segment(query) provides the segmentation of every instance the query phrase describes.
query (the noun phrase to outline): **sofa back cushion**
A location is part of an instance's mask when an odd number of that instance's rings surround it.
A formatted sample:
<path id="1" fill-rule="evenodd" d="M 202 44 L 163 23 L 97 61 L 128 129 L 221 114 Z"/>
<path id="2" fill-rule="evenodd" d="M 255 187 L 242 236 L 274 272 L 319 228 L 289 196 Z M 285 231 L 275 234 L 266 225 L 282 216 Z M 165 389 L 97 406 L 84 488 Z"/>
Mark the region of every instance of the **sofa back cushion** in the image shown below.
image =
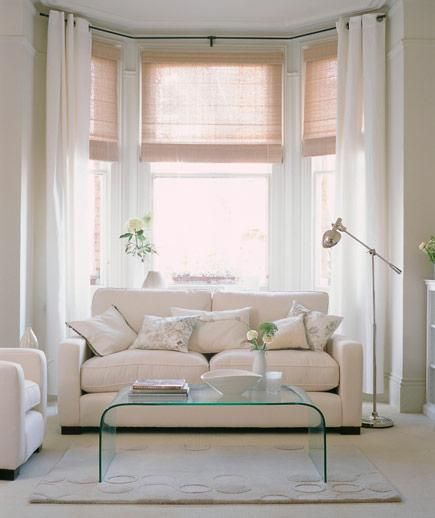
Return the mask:
<path id="1" fill-rule="evenodd" d="M 247 306 L 251 306 L 250 322 L 251 328 L 256 329 L 261 322 L 277 320 L 287 318 L 294 300 L 299 304 L 301 304 L 310 309 L 327 313 L 328 309 L 328 294 L 323 292 L 217 292 L 213 294 L 212 307 L 213 311 L 218 311 L 241 308 Z"/>
<path id="2" fill-rule="evenodd" d="M 207 311 L 211 311 L 211 296 L 210 292 L 203 290 L 188 290 L 184 291 L 178 290 L 125 289 L 106 288 L 102 288 L 95 291 L 92 303 L 92 315 L 97 315 L 102 313 L 108 309 L 111 305 L 115 305 L 135 331 L 138 333 L 141 327 L 143 321 L 144 315 L 167 316 L 171 316 L 171 307 L 175 306 L 192 309 L 199 309 Z"/>

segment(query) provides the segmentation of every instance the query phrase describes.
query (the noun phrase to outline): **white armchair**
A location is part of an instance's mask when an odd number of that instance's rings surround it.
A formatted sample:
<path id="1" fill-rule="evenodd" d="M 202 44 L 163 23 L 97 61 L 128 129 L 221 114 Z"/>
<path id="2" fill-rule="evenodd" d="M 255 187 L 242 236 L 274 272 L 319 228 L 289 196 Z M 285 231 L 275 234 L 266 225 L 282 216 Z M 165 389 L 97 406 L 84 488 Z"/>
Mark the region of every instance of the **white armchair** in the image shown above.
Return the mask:
<path id="1" fill-rule="evenodd" d="M 18 476 L 21 465 L 26 462 L 31 455 L 41 447 L 45 433 L 46 421 L 47 387 L 47 371 L 45 355 L 42 351 L 24 348 L 0 348 L 0 419 L 2 423 L 0 427 L 0 479 L 7 480 L 13 480 Z"/>

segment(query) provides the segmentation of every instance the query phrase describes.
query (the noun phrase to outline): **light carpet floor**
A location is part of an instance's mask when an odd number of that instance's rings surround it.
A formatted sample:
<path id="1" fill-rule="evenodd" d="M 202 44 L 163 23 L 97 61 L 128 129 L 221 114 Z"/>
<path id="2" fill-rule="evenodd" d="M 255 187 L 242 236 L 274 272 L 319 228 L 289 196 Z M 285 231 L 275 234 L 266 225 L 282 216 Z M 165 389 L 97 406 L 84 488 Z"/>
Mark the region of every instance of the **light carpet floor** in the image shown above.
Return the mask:
<path id="1" fill-rule="evenodd" d="M 144 449 L 119 450 L 110 465 L 103 483 L 98 484 L 98 454 L 95 447 L 70 449 L 48 475 L 37 485 L 30 499 L 35 503 L 78 503 L 207 504 L 276 503 L 386 502 L 401 501 L 398 493 L 357 448 L 351 446 L 331 448 L 328 455 L 328 483 L 324 483 L 302 443 L 287 440 L 282 443 L 269 446 L 216 446 L 202 442 L 176 446 L 149 446 Z"/>
<path id="2" fill-rule="evenodd" d="M 394 419 L 396 427 L 383 430 L 363 430 L 361 436 L 342 436 L 338 434 L 328 434 L 329 445 L 338 447 L 352 445 L 358 447 L 367 457 L 401 493 L 402 503 L 351 503 L 320 505 L 316 504 L 230 505 L 126 505 L 82 505 L 30 504 L 29 498 L 38 482 L 48 474 L 69 448 L 96 446 L 98 442 L 97 434 L 84 434 L 80 436 L 60 436 L 55 407 L 50 407 L 51 416 L 48 421 L 48 429 L 41 453 L 34 455 L 23 468 L 19 479 L 14 482 L 0 481 L 0 518 L 120 518 L 136 518 L 141 515 L 150 518 L 238 518 L 245 516 L 252 518 L 287 518 L 291 516 L 306 518 L 433 518 L 435 514 L 435 435 L 434 424 L 423 415 L 399 414 L 390 406 L 379 405 L 379 412 Z M 216 445 L 252 442 L 261 445 L 268 445 L 271 441 L 282 442 L 284 435 L 209 434 L 206 440 Z M 155 434 L 147 437 L 148 444 L 177 444 L 188 441 L 187 436 L 176 434 Z M 126 436 L 121 440 L 128 447 L 132 436 Z"/>

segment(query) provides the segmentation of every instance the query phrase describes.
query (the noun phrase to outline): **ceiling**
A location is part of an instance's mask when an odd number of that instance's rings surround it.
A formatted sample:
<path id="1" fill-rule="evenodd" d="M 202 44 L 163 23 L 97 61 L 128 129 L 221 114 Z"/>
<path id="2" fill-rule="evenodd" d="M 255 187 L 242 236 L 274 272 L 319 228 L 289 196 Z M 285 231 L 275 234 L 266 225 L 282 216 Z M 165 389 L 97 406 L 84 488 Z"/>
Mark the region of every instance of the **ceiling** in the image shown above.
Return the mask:
<path id="1" fill-rule="evenodd" d="M 277 35 L 296 33 L 302 29 L 323 27 L 335 23 L 338 16 L 376 9 L 384 6 L 387 0 L 40 0 L 39 4 L 46 8 L 52 8 L 82 15 L 93 24 L 132 34 L 234 34 L 260 34 Z"/>

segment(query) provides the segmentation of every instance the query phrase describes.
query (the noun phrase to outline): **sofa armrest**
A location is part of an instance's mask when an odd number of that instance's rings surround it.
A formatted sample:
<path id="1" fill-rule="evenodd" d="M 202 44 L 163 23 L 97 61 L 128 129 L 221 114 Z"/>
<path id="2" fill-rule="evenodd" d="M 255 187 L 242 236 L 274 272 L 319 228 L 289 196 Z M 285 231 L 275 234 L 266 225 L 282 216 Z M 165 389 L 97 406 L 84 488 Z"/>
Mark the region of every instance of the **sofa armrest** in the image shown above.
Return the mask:
<path id="1" fill-rule="evenodd" d="M 41 413 L 45 421 L 46 420 L 47 400 L 47 364 L 45 355 L 43 351 L 37 349 L 27 348 L 0 348 L 0 360 L 8 362 L 12 362 L 21 366 L 23 373 L 24 379 L 31 380 L 39 385 L 41 396 L 41 403 L 34 408 Z"/>
<path id="2" fill-rule="evenodd" d="M 362 391 L 363 349 L 362 344 L 356 341 L 341 335 L 336 334 L 327 342 L 327 351 L 337 362 L 339 366 L 340 380 L 338 390 L 342 403 L 342 426 L 349 427 L 361 426 L 362 407 Z"/>
<path id="3" fill-rule="evenodd" d="M 88 354 L 86 342 L 83 338 L 69 338 L 60 344 L 58 356 L 58 408 L 59 418 L 61 426 L 80 426 L 80 397 L 82 393 L 81 388 L 81 366 L 87 358 Z"/>
<path id="4" fill-rule="evenodd" d="M 25 436 L 24 395 L 24 372 L 22 367 L 17 363 L 6 361 L 0 361 L 0 414 L 3 424 L 0 428 L 0 459 L 2 469 L 14 469 L 24 461 L 25 455 Z"/>

